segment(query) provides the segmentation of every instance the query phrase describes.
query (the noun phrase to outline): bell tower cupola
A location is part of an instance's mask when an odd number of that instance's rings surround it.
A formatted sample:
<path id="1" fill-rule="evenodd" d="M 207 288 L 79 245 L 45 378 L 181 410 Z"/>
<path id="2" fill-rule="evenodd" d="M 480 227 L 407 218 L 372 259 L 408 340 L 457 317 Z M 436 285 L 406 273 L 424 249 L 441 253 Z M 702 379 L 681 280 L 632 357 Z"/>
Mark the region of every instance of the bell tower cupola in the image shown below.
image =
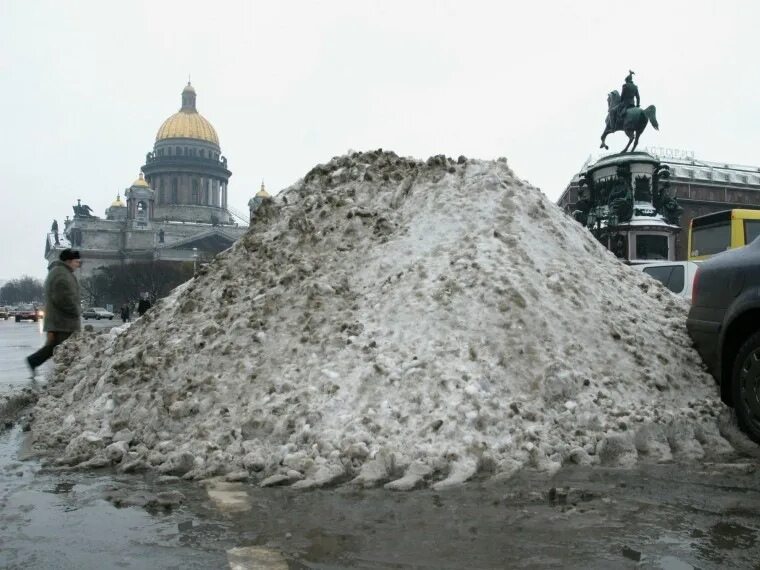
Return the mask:
<path id="1" fill-rule="evenodd" d="M 181 111 L 193 113 L 197 113 L 196 104 L 196 94 L 195 90 L 189 80 L 188 83 L 185 87 L 182 92 L 182 104 Z"/>
<path id="2" fill-rule="evenodd" d="M 142 172 L 140 172 L 139 176 L 125 192 L 127 199 L 127 220 L 133 220 L 134 225 L 138 227 L 147 227 L 149 223 L 154 217 L 154 191 L 146 181 Z"/>

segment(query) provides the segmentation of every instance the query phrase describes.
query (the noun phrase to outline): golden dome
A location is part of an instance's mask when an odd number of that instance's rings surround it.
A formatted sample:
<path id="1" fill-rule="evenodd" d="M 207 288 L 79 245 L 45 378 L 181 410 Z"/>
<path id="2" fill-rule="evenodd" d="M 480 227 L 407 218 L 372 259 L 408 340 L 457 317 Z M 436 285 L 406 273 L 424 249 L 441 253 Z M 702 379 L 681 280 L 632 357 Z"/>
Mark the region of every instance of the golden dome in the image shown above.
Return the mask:
<path id="1" fill-rule="evenodd" d="M 142 172 L 140 172 L 139 175 L 138 179 L 137 179 L 132 183 L 131 187 L 145 187 L 149 188 L 150 187 L 146 180 L 145 181 L 144 176 Z"/>
<path id="2" fill-rule="evenodd" d="M 207 141 L 219 146 L 219 140 L 215 130 L 208 120 L 198 113 L 195 105 L 196 93 L 189 81 L 182 93 L 182 106 L 180 110 L 165 121 L 158 130 L 156 141 L 174 138 L 187 138 Z"/>
<path id="3" fill-rule="evenodd" d="M 113 203 L 112 202 L 111 207 L 126 207 L 126 206 L 120 197 L 120 194 L 117 194 L 117 196 Z"/>
<path id="4" fill-rule="evenodd" d="M 257 192 L 256 197 L 263 198 L 269 198 L 270 194 L 265 190 L 265 186 L 263 181 L 262 180 L 261 188 L 259 192 Z"/>
<path id="5" fill-rule="evenodd" d="M 156 141 L 173 138 L 186 138 L 204 140 L 219 145 L 218 135 L 212 125 L 202 116 L 198 112 L 193 113 L 180 111 L 167 119 L 160 128 L 157 134 Z"/>

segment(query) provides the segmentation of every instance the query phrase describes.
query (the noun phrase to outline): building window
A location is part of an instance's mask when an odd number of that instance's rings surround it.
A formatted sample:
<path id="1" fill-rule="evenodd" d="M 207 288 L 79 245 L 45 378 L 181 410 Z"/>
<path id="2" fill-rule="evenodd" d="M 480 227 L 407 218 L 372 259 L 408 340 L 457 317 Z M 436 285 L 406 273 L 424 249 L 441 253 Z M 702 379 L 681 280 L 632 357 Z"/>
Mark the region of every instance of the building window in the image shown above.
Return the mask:
<path id="1" fill-rule="evenodd" d="M 178 197 L 178 180 L 176 177 L 172 179 L 172 202 L 173 204 L 177 204 L 179 200 Z"/>
<path id="2" fill-rule="evenodd" d="M 193 179 L 192 182 L 192 203 L 195 204 L 199 204 L 200 202 L 199 191 L 199 183 L 198 179 Z"/>
<path id="3" fill-rule="evenodd" d="M 636 259 L 661 260 L 668 260 L 668 243 L 667 236 L 662 235 L 642 234 L 636 235 Z"/>

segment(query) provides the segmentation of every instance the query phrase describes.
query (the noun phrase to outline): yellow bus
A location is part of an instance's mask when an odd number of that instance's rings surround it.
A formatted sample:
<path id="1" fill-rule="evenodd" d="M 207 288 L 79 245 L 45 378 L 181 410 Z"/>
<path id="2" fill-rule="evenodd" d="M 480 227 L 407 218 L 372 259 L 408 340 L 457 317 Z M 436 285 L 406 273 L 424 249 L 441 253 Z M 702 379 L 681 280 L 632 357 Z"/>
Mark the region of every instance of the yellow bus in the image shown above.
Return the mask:
<path id="1" fill-rule="evenodd" d="M 753 241 L 760 233 L 760 210 L 746 209 L 731 209 L 695 217 L 690 221 L 688 237 L 688 261 L 701 261 L 723 251 L 744 246 Z"/>

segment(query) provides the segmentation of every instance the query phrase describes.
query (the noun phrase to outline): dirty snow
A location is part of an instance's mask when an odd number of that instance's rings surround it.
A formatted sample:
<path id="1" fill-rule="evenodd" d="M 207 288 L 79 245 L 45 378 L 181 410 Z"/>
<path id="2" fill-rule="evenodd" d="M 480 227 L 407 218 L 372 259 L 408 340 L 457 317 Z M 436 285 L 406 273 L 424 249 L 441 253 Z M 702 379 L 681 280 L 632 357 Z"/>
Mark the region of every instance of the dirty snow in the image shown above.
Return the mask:
<path id="1" fill-rule="evenodd" d="M 33 427 L 35 445 L 61 465 L 87 467 L 114 465 L 126 472 L 149 469 L 190 479 L 218 477 L 307 488 L 342 483 L 406 490 L 429 485 L 442 488 L 482 476 L 506 477 L 525 467 L 552 472 L 565 463 L 630 466 L 640 461 L 701 460 L 733 452 L 720 427 L 728 413 L 684 330 L 686 305 L 649 277 L 624 266 L 539 191 L 514 175 L 506 161 L 453 160 L 440 156 L 421 161 L 376 151 L 342 156 L 316 168 L 261 209 L 251 230 L 196 278 L 176 290 L 135 323 L 101 334 L 87 332 L 60 347 L 48 389 L 37 405 Z"/>

